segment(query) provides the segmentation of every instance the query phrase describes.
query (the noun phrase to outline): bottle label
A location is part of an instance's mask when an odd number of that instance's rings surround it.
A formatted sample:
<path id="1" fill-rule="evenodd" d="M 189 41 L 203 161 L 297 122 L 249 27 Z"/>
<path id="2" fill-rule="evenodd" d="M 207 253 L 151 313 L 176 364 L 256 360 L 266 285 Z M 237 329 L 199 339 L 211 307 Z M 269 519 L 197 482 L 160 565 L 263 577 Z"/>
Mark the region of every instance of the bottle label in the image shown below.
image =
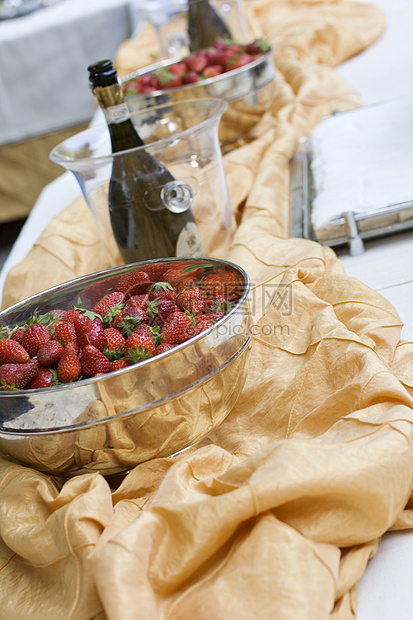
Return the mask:
<path id="1" fill-rule="evenodd" d="M 104 115 L 108 124 L 115 124 L 120 123 L 130 118 L 130 112 L 128 107 L 126 103 L 123 103 L 118 105 L 112 106 L 108 108 L 103 108 Z"/>
<path id="2" fill-rule="evenodd" d="M 178 238 L 176 248 L 176 256 L 204 256 L 203 251 L 201 237 L 197 225 L 193 222 L 188 222 L 181 231 Z"/>

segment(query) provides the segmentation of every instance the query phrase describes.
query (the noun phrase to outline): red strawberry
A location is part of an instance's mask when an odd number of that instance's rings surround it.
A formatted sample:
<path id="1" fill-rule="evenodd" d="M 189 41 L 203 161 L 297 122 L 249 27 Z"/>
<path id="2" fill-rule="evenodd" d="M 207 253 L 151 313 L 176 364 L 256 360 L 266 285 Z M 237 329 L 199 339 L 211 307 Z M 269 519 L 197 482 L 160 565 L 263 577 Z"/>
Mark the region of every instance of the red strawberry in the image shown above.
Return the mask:
<path id="1" fill-rule="evenodd" d="M 33 378 L 29 381 L 25 387 L 25 389 L 35 389 L 46 388 L 51 386 L 55 384 L 57 377 L 56 372 L 48 368 L 38 368 L 37 372 Z"/>
<path id="2" fill-rule="evenodd" d="M 67 347 L 69 343 L 77 344 L 77 337 L 75 327 L 73 321 L 62 321 L 56 325 L 53 335 L 53 339 L 59 342 L 62 341 L 64 346 Z"/>
<path id="3" fill-rule="evenodd" d="M 149 276 L 146 272 L 135 270 L 125 275 L 117 285 L 117 290 L 124 293 L 126 298 L 136 295 L 144 293 L 151 282 Z"/>
<path id="4" fill-rule="evenodd" d="M 264 39 L 260 38 L 246 45 L 245 46 L 245 52 L 252 55 L 258 55 L 264 52 L 264 53 L 270 51 L 271 47 L 270 46 Z"/>
<path id="5" fill-rule="evenodd" d="M 227 49 L 231 52 L 233 56 L 236 56 L 240 54 L 242 50 L 241 51 L 241 46 L 238 44 L 229 44 Z"/>
<path id="6" fill-rule="evenodd" d="M 12 333 L 11 332 L 10 339 L 14 340 L 20 343 L 21 343 L 24 332 L 24 328 L 16 328 Z"/>
<path id="7" fill-rule="evenodd" d="M 226 299 L 223 295 L 214 295 L 216 296 L 211 296 L 206 299 L 204 306 L 204 313 L 212 312 L 218 310 L 224 309 L 229 302 Z"/>
<path id="8" fill-rule="evenodd" d="M 149 300 L 149 296 L 148 293 L 144 293 L 146 294 L 142 294 L 131 296 L 125 306 L 126 313 L 132 306 L 135 306 L 142 309 L 146 312 L 147 306 L 147 301 Z"/>
<path id="9" fill-rule="evenodd" d="M 55 340 L 49 340 L 40 347 L 37 353 L 37 358 L 40 365 L 42 367 L 48 368 L 53 367 L 58 363 L 64 350 L 64 348 L 61 343 Z"/>
<path id="10" fill-rule="evenodd" d="M 50 334 L 48 329 L 43 325 L 36 323 L 26 327 L 25 331 L 22 338 L 22 345 L 26 350 L 29 354 L 31 358 L 36 355 L 40 347 L 46 342 L 50 340 Z"/>
<path id="11" fill-rule="evenodd" d="M 141 268 L 143 272 L 147 273 L 151 282 L 156 282 L 160 280 L 163 274 L 168 268 L 168 263 L 158 262 L 154 262 L 147 264 Z"/>
<path id="12" fill-rule="evenodd" d="M 224 68 L 226 68 L 230 62 L 233 56 L 233 55 L 232 51 L 228 49 L 225 49 L 218 52 L 215 58 L 215 62 L 220 65 Z"/>
<path id="13" fill-rule="evenodd" d="M 175 75 L 175 76 L 182 77 L 185 72 L 186 74 L 187 68 L 187 66 L 185 62 L 177 62 L 179 63 L 174 63 L 168 67 L 170 72 L 171 73 Z M 146 272 L 146 267 L 145 270 Z"/>
<path id="14" fill-rule="evenodd" d="M 160 89 L 169 88 L 171 81 L 175 76 L 171 73 L 167 67 L 157 67 L 153 72 L 153 77 L 155 77 L 157 81 L 156 87 Z"/>
<path id="15" fill-rule="evenodd" d="M 154 356 L 155 356 L 168 351 L 174 348 L 174 345 L 166 343 L 162 343 L 158 345 L 157 345 L 154 352 Z"/>
<path id="16" fill-rule="evenodd" d="M 254 59 L 251 55 L 247 53 L 243 53 L 228 64 L 230 69 L 236 69 L 246 65 L 250 64 Z"/>
<path id="17" fill-rule="evenodd" d="M 55 309 L 52 311 L 53 315 L 53 321 L 57 319 L 57 320 L 61 320 L 65 318 L 66 317 L 67 311 L 62 309 Z"/>
<path id="18" fill-rule="evenodd" d="M 176 287 L 172 286 L 169 282 L 158 281 L 150 286 L 148 289 L 148 296 L 149 300 L 159 299 L 167 299 L 171 301 L 175 302 L 176 296 Z"/>
<path id="19" fill-rule="evenodd" d="M 152 73 L 150 77 L 150 85 L 154 90 L 158 90 L 162 88 L 162 84 L 160 80 L 157 77 L 157 76 Z"/>
<path id="20" fill-rule="evenodd" d="M 151 88 L 150 84 L 150 80 L 151 76 L 147 73 L 137 77 L 136 83 L 136 88 L 138 92 L 144 92 L 144 89 L 149 88 Z M 129 87 L 129 81 L 127 84 L 128 84 Z"/>
<path id="21" fill-rule="evenodd" d="M 149 318 L 144 310 L 135 305 L 131 305 L 128 309 L 124 308 L 115 318 L 112 322 L 111 326 L 121 331 L 123 335 L 127 336 L 131 334 L 134 329 L 143 322 L 147 322 Z"/>
<path id="22" fill-rule="evenodd" d="M 196 71 L 190 70 L 183 76 L 183 83 L 186 84 L 194 83 L 198 82 L 199 77 Z"/>
<path id="23" fill-rule="evenodd" d="M 140 334 L 153 339 L 155 346 L 157 346 L 162 340 L 160 333 L 160 329 L 159 325 L 149 326 L 148 324 L 144 323 L 135 328 L 135 329 L 132 333 Z"/>
<path id="24" fill-rule="evenodd" d="M 153 86 L 142 86 L 144 87 L 140 87 L 139 92 L 144 93 L 150 93 L 157 89 Z"/>
<path id="25" fill-rule="evenodd" d="M 212 296 L 223 295 L 226 299 L 233 298 L 241 293 L 240 282 L 235 272 L 222 269 L 217 269 L 203 278 L 201 284 L 208 295 Z"/>
<path id="26" fill-rule="evenodd" d="M 200 314 L 203 310 L 204 306 L 207 296 L 205 291 L 197 287 L 190 287 L 178 295 L 176 302 L 178 307 L 182 310 L 186 310 L 194 314 Z"/>
<path id="27" fill-rule="evenodd" d="M 203 316 L 208 316 L 214 323 L 216 322 L 225 316 L 227 314 L 223 311 L 219 311 L 217 310 L 210 313 L 207 314 L 209 315 L 205 315 Z"/>
<path id="28" fill-rule="evenodd" d="M 223 67 L 218 64 L 214 64 L 216 65 L 211 65 L 206 67 L 203 71 L 203 75 L 206 79 L 215 77 L 223 73 Z"/>
<path id="29" fill-rule="evenodd" d="M 121 358 L 117 360 L 114 360 L 111 365 L 111 370 L 113 371 L 122 369 L 129 366 L 130 364 L 130 362 L 125 358 Z"/>
<path id="30" fill-rule="evenodd" d="M 115 291 L 108 294 L 99 302 L 94 306 L 93 311 L 94 313 L 99 314 L 103 319 L 108 313 L 110 308 L 124 303 L 125 299 L 124 293 L 119 291 Z"/>
<path id="31" fill-rule="evenodd" d="M 196 73 L 200 73 L 204 70 L 208 63 L 207 58 L 202 54 L 198 54 L 191 56 L 189 56 L 185 59 L 185 63 L 189 71 L 195 71 Z"/>
<path id="32" fill-rule="evenodd" d="M 176 311 L 167 317 L 161 332 L 161 334 L 164 343 L 173 344 L 179 344 L 193 337 L 194 333 L 194 326 L 191 320 L 184 312 Z"/>
<path id="33" fill-rule="evenodd" d="M 182 85 L 183 83 L 182 78 L 179 76 L 178 76 L 171 74 L 171 78 L 169 82 L 168 83 L 163 85 L 163 88 L 174 88 Z"/>
<path id="34" fill-rule="evenodd" d="M 213 47 L 218 50 L 225 50 L 228 48 L 228 44 L 224 39 L 220 38 L 217 38 L 213 43 Z"/>
<path id="35" fill-rule="evenodd" d="M 194 268 L 193 270 L 183 272 L 189 265 L 180 263 L 172 266 L 163 274 L 163 280 L 167 282 L 173 286 L 180 286 L 181 288 L 197 281 L 202 275 L 202 269 L 198 269 Z"/>
<path id="36" fill-rule="evenodd" d="M 111 327 L 104 330 L 106 341 L 106 347 L 109 352 L 114 352 L 118 350 L 123 353 L 125 346 L 125 339 L 121 333 L 116 329 Z"/>
<path id="37" fill-rule="evenodd" d="M 81 298 L 77 302 L 78 307 L 84 306 L 86 308 L 92 307 L 108 293 L 108 291 L 113 291 L 118 290 L 117 285 L 120 280 L 120 275 L 114 275 L 103 279 L 90 285 L 81 291 Z"/>
<path id="38" fill-rule="evenodd" d="M 128 338 L 126 342 L 125 349 L 128 358 L 131 358 L 134 363 L 140 361 L 149 357 L 153 355 L 155 348 L 155 344 L 152 337 L 144 334 L 139 333 L 135 331 Z"/>
<path id="39" fill-rule="evenodd" d="M 25 363 L 6 363 L 0 366 L 0 389 L 7 391 L 23 389 L 32 378 L 36 375 L 37 369 L 37 365 L 32 362 L 27 362 Z"/>
<path id="40" fill-rule="evenodd" d="M 152 314 L 150 321 L 150 325 L 162 325 L 168 316 L 179 309 L 177 305 L 173 301 L 166 299 L 160 299 L 157 304 L 157 305 Z M 155 303 L 158 300 L 154 300 Z"/>
<path id="41" fill-rule="evenodd" d="M 75 318 L 81 315 L 82 314 L 79 309 L 75 308 L 71 308 L 71 309 L 67 311 L 63 319 L 66 322 L 74 322 Z"/>
<path id="42" fill-rule="evenodd" d="M 216 48 L 209 48 L 205 49 L 204 54 L 208 62 L 208 66 L 212 66 L 217 64 L 216 60 L 218 51 Z"/>
<path id="43" fill-rule="evenodd" d="M 78 343 L 80 348 L 83 349 L 87 345 L 92 345 L 101 351 L 102 351 L 106 343 L 106 340 L 101 321 L 97 320 L 93 320 L 85 315 L 81 314 L 75 317 L 74 324 Z"/>
<path id="44" fill-rule="evenodd" d="M 144 336 L 152 338 L 152 332 L 151 328 L 148 324 L 144 323 L 136 327 L 130 335 L 132 335 L 132 333 L 137 334 L 144 335 Z"/>
<path id="45" fill-rule="evenodd" d="M 26 350 L 20 343 L 15 340 L 8 338 L 0 340 L 0 364 L 13 363 L 24 363 L 30 361 L 30 355 Z"/>
<path id="46" fill-rule="evenodd" d="M 194 331 L 194 335 L 197 335 L 203 331 L 213 326 L 214 322 L 212 318 L 211 319 L 211 314 L 203 314 L 194 317 L 195 325 Z"/>
<path id="47" fill-rule="evenodd" d="M 86 345 L 82 350 L 81 363 L 82 373 L 85 378 L 92 377 L 101 374 L 105 374 L 111 371 L 112 367 L 111 363 L 109 360 L 99 349 L 92 345 Z"/>
<path id="48" fill-rule="evenodd" d="M 77 353 L 77 346 L 73 343 L 69 343 L 65 348 L 57 366 L 57 377 L 61 382 L 66 383 L 77 381 L 81 374 L 81 365 Z"/>

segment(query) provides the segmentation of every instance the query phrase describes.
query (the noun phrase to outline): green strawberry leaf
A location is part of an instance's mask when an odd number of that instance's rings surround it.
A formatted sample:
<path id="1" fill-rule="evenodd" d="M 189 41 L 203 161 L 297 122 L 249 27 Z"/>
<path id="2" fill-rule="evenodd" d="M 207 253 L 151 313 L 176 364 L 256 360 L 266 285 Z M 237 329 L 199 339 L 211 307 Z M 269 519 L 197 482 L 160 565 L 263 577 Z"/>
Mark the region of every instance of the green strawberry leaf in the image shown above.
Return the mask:
<path id="1" fill-rule="evenodd" d="M 183 311 L 184 314 L 189 317 L 194 326 L 196 325 L 195 319 L 195 315 L 189 311 L 187 309 L 185 305 L 185 309 Z"/>
<path id="2" fill-rule="evenodd" d="M 127 349 L 125 357 L 126 359 L 134 364 L 149 358 L 152 357 L 147 348 L 143 348 L 141 346 L 137 347 L 132 347 Z"/>
<path id="3" fill-rule="evenodd" d="M 109 308 L 108 313 L 102 318 L 102 322 L 106 325 L 110 325 L 114 319 L 126 305 L 126 302 L 118 302 L 117 304 Z"/>
<path id="4" fill-rule="evenodd" d="M 156 282 L 148 287 L 148 291 L 154 290 L 157 292 L 160 290 L 165 290 L 165 291 L 169 290 L 173 290 L 173 288 L 171 284 L 167 282 Z"/>
<path id="5" fill-rule="evenodd" d="M 182 274 L 187 273 L 189 273 L 200 268 L 204 270 L 211 269 L 215 266 L 211 263 L 199 263 L 201 264 L 196 264 L 190 265 L 182 269 Z"/>
<path id="6" fill-rule="evenodd" d="M 76 305 L 72 305 L 72 309 L 78 310 L 80 312 L 85 316 L 91 320 L 93 320 L 96 318 L 102 319 L 101 315 L 98 314 L 90 310 L 86 309 L 82 307 L 82 301 L 80 297 L 80 295 L 77 300 Z"/>
<path id="7" fill-rule="evenodd" d="M 14 391 L 18 391 L 17 390 L 15 383 L 9 384 L 5 381 L 2 379 L 0 379 L 0 390 Z"/>
<path id="8" fill-rule="evenodd" d="M 154 74 L 161 83 L 162 84 L 167 84 L 172 81 L 173 77 L 173 74 L 167 69 L 163 67 L 162 67 L 155 69 L 153 72 Z"/>
<path id="9" fill-rule="evenodd" d="M 7 326 L 2 326 L 0 329 L 0 340 L 7 338 L 8 340 L 17 327 L 13 329 L 12 329 Z"/>
<path id="10" fill-rule="evenodd" d="M 114 351 L 109 350 L 107 346 L 105 346 L 102 352 L 108 359 L 112 362 L 121 358 L 123 355 L 122 347 L 121 346 L 117 347 Z"/>
<path id="11" fill-rule="evenodd" d="M 53 311 L 49 312 L 45 314 L 39 314 L 37 309 L 35 309 L 31 316 L 29 316 L 24 326 L 31 326 L 29 325 L 39 324 L 47 326 L 53 321 L 54 316 Z"/>
<path id="12" fill-rule="evenodd" d="M 151 329 L 152 337 L 156 346 L 162 343 L 163 341 L 163 339 L 161 335 L 160 334 L 160 326 L 158 325 L 155 326 L 150 328 Z"/>
<path id="13" fill-rule="evenodd" d="M 127 315 L 122 322 L 118 323 L 117 327 L 120 327 L 123 335 L 127 338 L 134 330 L 138 326 L 142 323 L 142 317 L 135 317 Z"/>
<path id="14" fill-rule="evenodd" d="M 234 304 L 234 302 L 229 300 L 226 300 L 222 302 L 220 302 L 215 299 L 214 301 L 216 302 L 214 306 L 210 307 L 212 311 L 222 311 L 226 313 L 227 313 L 233 308 Z"/>
<path id="15" fill-rule="evenodd" d="M 146 300 L 147 308 L 146 307 L 146 312 L 148 316 L 152 317 L 156 314 L 158 314 L 158 307 L 161 303 L 161 299 L 159 297 L 151 301 L 150 300 Z"/>

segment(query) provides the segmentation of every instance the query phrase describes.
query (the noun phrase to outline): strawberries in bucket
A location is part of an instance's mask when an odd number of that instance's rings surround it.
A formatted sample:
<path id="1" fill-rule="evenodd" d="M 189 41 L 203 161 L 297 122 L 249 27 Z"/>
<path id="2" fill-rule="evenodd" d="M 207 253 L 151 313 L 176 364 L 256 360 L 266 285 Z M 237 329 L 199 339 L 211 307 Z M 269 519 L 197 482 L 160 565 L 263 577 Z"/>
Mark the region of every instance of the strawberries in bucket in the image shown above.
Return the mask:
<path id="1" fill-rule="evenodd" d="M 42 314 L 35 310 L 23 323 L 1 326 L 0 331 L 0 391 L 35 389 L 75 382 L 116 371 L 168 352 L 212 327 L 230 311 L 242 296 L 244 285 L 235 269 L 203 259 L 194 260 L 154 261 L 131 270 L 115 279 L 108 279 L 109 288 L 105 289 L 104 282 L 99 284 L 100 297 L 96 295 L 96 284 L 82 289 L 76 302 L 70 308 L 42 309 Z M 16 333 L 20 342 L 13 338 Z"/>
<path id="2" fill-rule="evenodd" d="M 166 67 L 160 67 L 124 82 L 123 88 L 126 95 L 132 95 L 138 93 L 149 93 L 159 90 L 164 90 L 201 82 L 207 79 L 214 78 L 229 71 L 237 69 L 251 63 L 270 51 L 270 46 L 262 39 L 258 39 L 248 44 L 240 45 L 228 40 L 218 39 L 214 43 L 212 47 L 200 50 Z"/>

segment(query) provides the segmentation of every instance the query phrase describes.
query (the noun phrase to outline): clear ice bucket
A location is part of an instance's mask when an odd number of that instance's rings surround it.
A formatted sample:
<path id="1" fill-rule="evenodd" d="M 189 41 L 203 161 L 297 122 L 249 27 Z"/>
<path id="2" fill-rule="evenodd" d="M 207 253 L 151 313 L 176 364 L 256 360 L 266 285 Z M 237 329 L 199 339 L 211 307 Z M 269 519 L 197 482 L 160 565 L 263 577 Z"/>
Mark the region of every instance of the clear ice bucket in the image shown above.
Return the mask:
<path id="1" fill-rule="evenodd" d="M 156 198 L 159 209 L 180 210 L 190 205 L 201 238 L 203 255 L 220 258 L 227 254 L 235 228 L 235 221 L 230 203 L 218 136 L 218 125 L 227 105 L 222 99 L 204 99 L 188 100 L 160 105 L 141 110 L 131 115 L 132 121 L 145 144 L 137 149 L 144 149 L 161 163 L 173 176 L 175 182 L 149 190 L 157 192 Z M 93 215 L 98 233 L 113 265 L 119 264 L 119 253 L 115 252 L 116 247 L 109 210 L 108 190 L 115 158 L 131 158 L 135 149 L 112 154 L 108 126 L 104 124 L 89 129 L 73 136 L 56 146 L 50 153 L 50 159 L 73 173 L 79 183 L 87 203 Z M 148 255 L 133 257 L 127 262 L 160 257 L 156 254 L 156 239 L 153 239 L 153 247 L 145 238 L 145 246 L 149 246 Z"/>

